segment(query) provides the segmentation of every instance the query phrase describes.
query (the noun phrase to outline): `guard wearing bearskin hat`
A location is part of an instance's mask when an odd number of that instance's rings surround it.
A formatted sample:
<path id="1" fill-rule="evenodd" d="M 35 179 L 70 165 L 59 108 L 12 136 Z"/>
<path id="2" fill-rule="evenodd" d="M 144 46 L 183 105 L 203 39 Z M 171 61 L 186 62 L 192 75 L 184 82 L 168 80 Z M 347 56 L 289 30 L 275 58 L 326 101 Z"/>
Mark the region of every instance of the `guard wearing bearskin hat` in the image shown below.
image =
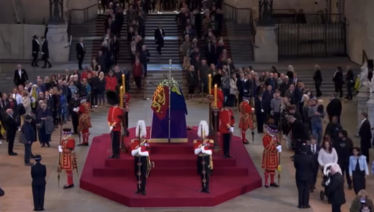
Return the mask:
<path id="1" fill-rule="evenodd" d="M 234 132 L 234 127 L 235 121 L 234 117 L 233 112 L 231 109 L 227 108 L 227 104 L 225 103 L 224 103 L 222 108 L 221 109 L 219 117 L 220 122 L 219 131 L 221 133 L 223 142 L 223 147 L 224 157 L 227 158 L 233 158 L 230 154 L 230 146 L 232 133 Z"/>
<path id="2" fill-rule="evenodd" d="M 149 174 L 149 172 L 152 167 L 151 162 L 149 157 L 150 151 L 150 146 L 147 139 L 145 139 L 145 138 L 147 134 L 145 123 L 143 120 L 139 120 L 136 127 L 136 133 L 138 138 L 131 141 L 131 153 L 134 158 L 134 169 L 137 182 L 137 189 L 136 193 L 139 194 L 145 195 L 146 180 Z"/>
<path id="3" fill-rule="evenodd" d="M 249 102 L 250 101 L 250 97 L 248 96 L 244 96 L 242 101 L 239 106 L 240 111 L 240 115 L 239 128 L 241 129 L 241 133 L 242 141 L 244 144 L 249 144 L 248 140 L 246 138 L 246 131 L 249 129 L 253 129 L 252 112 L 252 108 Z"/>
<path id="4" fill-rule="evenodd" d="M 88 146 L 89 136 L 90 135 L 89 128 L 93 127 L 92 126 L 90 116 L 91 104 L 86 101 L 86 97 L 82 97 L 81 100 L 80 106 L 76 109 L 79 115 L 79 130 L 81 133 L 82 139 L 82 143 L 80 144 L 77 145 L 79 146 Z"/>
<path id="5" fill-rule="evenodd" d="M 274 187 L 278 187 L 274 180 L 277 168 L 278 168 L 279 162 L 278 154 L 282 149 L 279 141 L 276 135 L 278 132 L 278 126 L 269 123 L 265 127 L 267 132 L 266 133 L 263 138 L 263 145 L 264 147 L 262 159 L 262 168 L 264 169 L 265 183 L 265 187 L 268 188 L 269 186 Z M 269 182 L 269 176 L 270 178 L 270 185 Z"/>
<path id="6" fill-rule="evenodd" d="M 200 192 L 210 193 L 209 192 L 209 181 L 212 168 L 212 159 L 211 161 L 212 154 L 212 150 L 214 147 L 214 141 L 210 139 L 206 139 L 206 136 L 209 135 L 209 128 L 207 122 L 203 120 L 204 121 L 200 121 L 197 134 L 201 138 L 199 139 L 194 140 L 194 153 L 198 156 L 197 160 L 198 160 L 197 164 L 198 172 L 201 176 L 201 184 L 202 186 Z"/>
<path id="7" fill-rule="evenodd" d="M 69 128 L 64 128 L 62 134 L 63 132 L 63 137 L 58 148 L 59 148 L 60 156 L 59 160 L 58 173 L 62 172 L 60 171 L 64 169 L 67 175 L 67 183 L 68 184 L 64 185 L 64 189 L 66 189 L 74 187 L 73 176 L 73 170 L 76 169 L 77 171 L 77 165 L 76 156 L 74 151 L 75 147 L 75 141 L 73 137 L 71 135 L 71 129 Z"/>
<path id="8" fill-rule="evenodd" d="M 222 75 L 218 74 L 217 74 L 213 76 L 213 85 L 212 83 L 213 89 L 212 87 L 210 95 L 212 95 L 214 99 L 214 86 L 217 85 L 217 108 L 220 109 L 223 107 L 224 100 L 224 96 L 223 92 L 221 88 L 222 80 L 221 82 Z M 217 126 L 217 131 L 219 127 L 218 122 L 219 124 L 219 112 L 217 116 L 214 116 L 214 112 L 212 112 L 212 116 L 211 114 L 212 119 L 211 121 L 213 129 L 216 129 L 216 124 Z M 212 101 L 212 106 L 213 108 L 214 101 Z"/>
<path id="9" fill-rule="evenodd" d="M 114 91 L 108 91 L 106 94 L 107 98 L 107 102 L 111 105 L 108 112 L 108 116 L 107 118 L 109 129 L 111 136 L 112 152 L 112 156 L 111 154 L 110 158 L 119 159 L 120 155 L 121 130 L 121 125 L 123 118 L 123 109 L 118 105 L 119 103 L 119 95 Z"/>

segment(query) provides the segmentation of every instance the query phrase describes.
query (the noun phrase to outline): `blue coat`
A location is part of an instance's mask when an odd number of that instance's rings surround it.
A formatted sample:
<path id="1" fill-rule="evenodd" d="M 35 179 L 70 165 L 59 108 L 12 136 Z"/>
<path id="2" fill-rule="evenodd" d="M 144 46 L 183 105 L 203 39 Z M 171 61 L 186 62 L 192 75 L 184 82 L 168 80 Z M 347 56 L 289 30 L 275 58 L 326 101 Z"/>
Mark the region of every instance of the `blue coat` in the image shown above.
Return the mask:
<path id="1" fill-rule="evenodd" d="M 24 135 L 25 136 L 26 142 L 33 142 L 35 139 L 35 132 L 31 124 L 25 121 L 23 125 L 22 126 L 21 131 Z"/>
<path id="2" fill-rule="evenodd" d="M 369 175 L 369 172 L 366 160 L 366 156 L 362 155 L 358 157 L 360 170 L 363 171 L 365 171 L 366 175 Z M 354 156 L 350 156 L 349 161 L 349 175 L 352 176 L 352 172 L 355 171 L 357 163 L 357 158 Z"/>

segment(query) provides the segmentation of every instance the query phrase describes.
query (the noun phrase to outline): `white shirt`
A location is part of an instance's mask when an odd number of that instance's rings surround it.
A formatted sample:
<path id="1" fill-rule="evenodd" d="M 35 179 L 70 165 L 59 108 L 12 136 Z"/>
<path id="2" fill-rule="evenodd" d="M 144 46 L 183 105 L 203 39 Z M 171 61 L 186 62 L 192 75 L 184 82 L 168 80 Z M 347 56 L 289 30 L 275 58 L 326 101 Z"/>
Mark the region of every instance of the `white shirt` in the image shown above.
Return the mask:
<path id="1" fill-rule="evenodd" d="M 160 32 L 162 37 L 163 37 L 162 29 L 159 29 Z"/>
<path id="2" fill-rule="evenodd" d="M 318 155 L 318 161 L 320 165 L 321 166 L 325 166 L 326 164 L 333 163 L 337 163 L 338 161 L 338 157 L 335 148 L 332 148 L 332 152 L 330 153 L 326 152 L 322 147 Z"/>
<path id="3" fill-rule="evenodd" d="M 83 43 L 80 43 L 80 45 L 81 45 L 84 50 L 85 48 L 84 46 Z"/>
<path id="4" fill-rule="evenodd" d="M 33 39 L 39 44 L 37 45 L 40 45 L 39 41 L 37 39 Z"/>
<path id="5" fill-rule="evenodd" d="M 316 144 L 311 144 L 311 151 L 314 155 L 317 151 Z"/>
<path id="6" fill-rule="evenodd" d="M 366 118 L 362 120 L 360 124 L 360 129 L 364 121 L 368 120 Z"/>
<path id="7" fill-rule="evenodd" d="M 20 79 L 22 76 L 22 70 L 20 69 L 19 68 L 18 72 Z"/>

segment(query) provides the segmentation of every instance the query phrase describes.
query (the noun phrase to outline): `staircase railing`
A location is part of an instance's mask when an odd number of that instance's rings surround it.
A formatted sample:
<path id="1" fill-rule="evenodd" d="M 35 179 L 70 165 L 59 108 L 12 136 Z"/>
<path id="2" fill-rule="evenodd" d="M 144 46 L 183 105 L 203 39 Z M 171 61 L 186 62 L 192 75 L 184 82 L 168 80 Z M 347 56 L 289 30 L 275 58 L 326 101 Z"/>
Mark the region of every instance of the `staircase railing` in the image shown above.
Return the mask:
<path id="1" fill-rule="evenodd" d="M 68 24 L 68 36 L 71 37 L 71 25 L 74 24 L 79 24 L 84 23 L 91 19 L 96 17 L 98 13 L 98 3 L 96 3 L 92 5 L 82 9 L 73 9 L 69 11 Z M 75 16 L 77 20 L 74 20 L 73 16 L 74 18 Z"/>

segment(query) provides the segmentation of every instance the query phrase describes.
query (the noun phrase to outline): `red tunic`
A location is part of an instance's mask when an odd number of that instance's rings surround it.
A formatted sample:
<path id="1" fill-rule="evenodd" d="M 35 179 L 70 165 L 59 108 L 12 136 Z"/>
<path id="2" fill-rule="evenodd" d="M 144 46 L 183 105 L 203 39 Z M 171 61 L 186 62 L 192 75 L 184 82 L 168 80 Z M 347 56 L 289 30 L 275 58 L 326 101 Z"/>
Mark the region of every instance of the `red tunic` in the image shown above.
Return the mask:
<path id="1" fill-rule="evenodd" d="M 212 150 L 214 147 L 214 141 L 210 139 L 209 140 L 205 140 L 205 142 L 202 141 L 202 140 L 196 139 L 198 140 L 194 140 L 194 149 L 198 149 L 199 148 L 203 145 L 204 145 L 204 149 L 207 150 Z"/>
<path id="2" fill-rule="evenodd" d="M 81 103 L 78 110 L 79 118 L 79 129 L 82 130 L 87 129 L 92 127 L 91 121 L 90 118 L 90 110 L 91 106 L 90 103 L 86 102 L 82 103 Z"/>
<path id="3" fill-rule="evenodd" d="M 124 101 L 124 107 L 125 105 L 124 109 L 126 113 L 127 112 L 129 111 L 129 104 L 131 97 L 129 93 L 124 94 L 127 96 L 126 101 Z"/>
<path id="4" fill-rule="evenodd" d="M 117 78 L 115 76 L 109 77 L 111 76 L 106 76 L 105 79 L 105 89 L 106 91 L 111 90 L 109 91 L 114 91 L 116 90 L 117 82 Z"/>
<path id="5" fill-rule="evenodd" d="M 229 127 L 233 127 L 235 123 L 235 121 L 232 110 L 230 109 L 224 109 L 220 111 L 220 113 L 219 117 L 220 121 L 219 132 L 222 133 L 229 133 Z"/>
<path id="6" fill-rule="evenodd" d="M 73 171 L 71 170 L 76 169 L 76 156 L 74 152 L 73 151 L 75 147 L 75 139 L 70 136 L 66 138 L 65 137 L 62 141 L 61 139 L 60 145 L 62 146 L 63 151 L 64 152 L 60 153 L 60 164 L 61 168 L 68 171 Z"/>
<path id="7" fill-rule="evenodd" d="M 223 107 L 224 97 L 223 93 L 221 89 L 217 89 L 217 108 L 220 109 Z M 215 88 L 211 89 L 211 95 L 213 96 L 212 105 L 213 107 L 214 101 L 214 89 Z"/>
<path id="8" fill-rule="evenodd" d="M 141 147 L 141 152 L 146 152 L 150 153 L 150 146 L 147 139 L 146 141 L 145 139 L 141 141 L 138 139 L 132 139 L 131 142 L 131 150 L 134 150 L 140 147 L 139 146 Z"/>
<path id="9" fill-rule="evenodd" d="M 266 134 L 263 138 L 263 145 L 264 147 L 262 159 L 262 167 L 263 169 L 273 171 L 271 170 L 276 170 L 279 164 L 278 157 L 278 153 L 276 148 L 278 144 L 277 137 L 275 136 L 273 137 L 268 134 Z"/>
<path id="10" fill-rule="evenodd" d="M 109 126 L 113 126 L 113 131 L 121 131 L 121 126 L 123 115 L 123 111 L 121 107 L 117 106 L 112 106 L 109 108 L 107 120 Z"/>
<path id="11" fill-rule="evenodd" d="M 240 103 L 240 107 L 239 105 L 241 115 L 239 123 L 239 128 L 243 130 L 247 130 L 248 128 L 252 129 L 253 128 L 252 117 L 251 118 L 252 112 L 252 108 L 250 104 L 246 101 L 244 101 Z"/>

